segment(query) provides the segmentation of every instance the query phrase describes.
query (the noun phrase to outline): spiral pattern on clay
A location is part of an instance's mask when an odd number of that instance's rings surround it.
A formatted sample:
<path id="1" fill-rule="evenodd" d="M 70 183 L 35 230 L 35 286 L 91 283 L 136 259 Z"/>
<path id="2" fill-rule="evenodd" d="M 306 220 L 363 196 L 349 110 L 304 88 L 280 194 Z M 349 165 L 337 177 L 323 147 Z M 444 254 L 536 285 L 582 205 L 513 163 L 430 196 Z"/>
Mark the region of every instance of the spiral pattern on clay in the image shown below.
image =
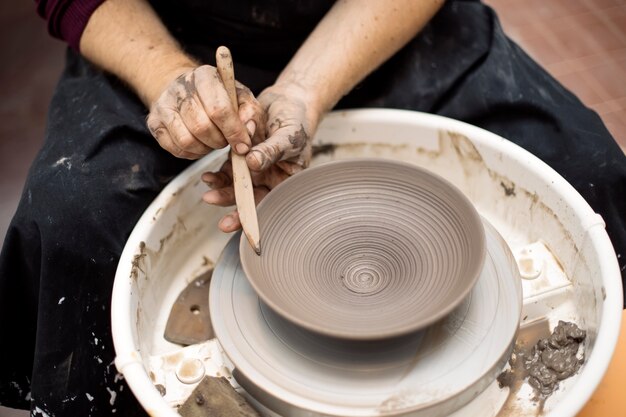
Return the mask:
<path id="1" fill-rule="evenodd" d="M 267 305 L 283 317 L 312 331 L 339 338 L 369 340 L 399 336 L 422 328 L 444 316 L 460 303 L 474 285 L 482 268 L 485 254 L 485 237 L 480 217 L 468 199 L 447 180 L 416 166 L 384 159 L 355 159 L 328 163 L 307 170 L 292 177 L 273 190 L 258 207 L 262 249 L 262 256 L 257 256 L 243 237 L 240 246 L 242 266 L 252 286 Z"/>

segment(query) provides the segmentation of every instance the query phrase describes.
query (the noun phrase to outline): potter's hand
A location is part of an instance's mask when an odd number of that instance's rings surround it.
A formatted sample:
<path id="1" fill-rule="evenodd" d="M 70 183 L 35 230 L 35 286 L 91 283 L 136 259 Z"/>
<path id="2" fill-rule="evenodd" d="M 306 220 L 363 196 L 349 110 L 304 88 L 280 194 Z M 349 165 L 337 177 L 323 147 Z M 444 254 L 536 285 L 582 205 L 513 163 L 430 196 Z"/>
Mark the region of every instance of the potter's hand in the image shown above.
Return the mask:
<path id="1" fill-rule="evenodd" d="M 311 140 L 318 123 L 320 116 L 313 106 L 309 105 L 311 100 L 308 96 L 307 91 L 295 84 L 290 84 L 282 86 L 275 85 L 268 88 L 259 95 L 259 100 L 267 116 L 267 139 L 255 145 L 246 157 L 247 164 L 252 171 L 262 171 L 267 170 L 275 163 L 290 175 L 300 171 L 308 166 L 311 156 Z"/>
<path id="2" fill-rule="evenodd" d="M 189 159 L 197 159 L 214 149 L 222 148 L 229 144 L 239 154 L 246 154 L 252 145 L 250 137 L 259 141 L 264 137 L 264 113 L 259 103 L 248 88 L 237 82 L 237 93 L 239 105 L 239 113 L 235 112 L 215 67 L 204 65 L 189 70 L 178 77 L 168 85 L 151 107 L 147 122 L 150 131 L 162 147 L 177 157 Z"/>
<path id="3" fill-rule="evenodd" d="M 308 166 L 311 156 L 311 140 L 320 117 L 307 100 L 306 91 L 295 85 L 283 86 L 274 85 L 263 91 L 259 96 L 259 100 L 267 115 L 268 138 L 260 143 L 254 140 L 254 146 L 245 158 L 251 170 L 252 181 L 255 187 L 254 192 L 257 204 L 276 186 L 290 176 L 302 170 Z M 206 173 L 201 177 L 212 189 L 205 194 L 203 198 L 206 203 L 222 206 L 230 206 L 235 204 L 235 197 L 232 185 L 232 167 L 229 160 L 218 173 Z M 218 226 L 223 232 L 233 232 L 241 227 L 238 214 L 236 210 L 223 217 Z"/>

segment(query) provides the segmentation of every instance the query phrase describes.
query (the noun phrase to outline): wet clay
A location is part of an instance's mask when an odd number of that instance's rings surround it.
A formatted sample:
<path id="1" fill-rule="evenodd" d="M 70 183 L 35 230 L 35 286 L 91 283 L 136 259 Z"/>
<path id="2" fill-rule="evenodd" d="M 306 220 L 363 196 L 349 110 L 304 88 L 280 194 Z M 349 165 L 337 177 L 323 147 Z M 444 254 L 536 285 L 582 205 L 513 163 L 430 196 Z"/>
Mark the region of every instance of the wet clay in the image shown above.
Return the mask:
<path id="1" fill-rule="evenodd" d="M 257 256 L 243 238 L 240 250 L 242 268 L 259 297 L 282 317 L 311 331 L 333 337 L 358 340 L 373 340 L 404 335 L 428 326 L 446 315 L 459 304 L 474 286 L 482 269 L 486 251 L 484 227 L 476 210 L 461 192 L 437 175 L 413 165 L 382 159 L 355 159 L 320 164 L 288 179 L 263 200 L 257 209 L 264 250 L 262 257 Z"/>
<path id="2" fill-rule="evenodd" d="M 560 321 L 550 335 L 547 320 L 543 320 L 522 330 L 519 337 L 509 362 L 511 369 L 501 373 L 497 378 L 500 387 L 510 387 L 509 399 L 499 414 L 502 415 L 515 410 L 514 398 L 522 384 L 525 380 L 533 387 L 538 405 L 537 416 L 541 413 L 546 399 L 558 388 L 559 382 L 574 375 L 580 368 L 584 361 L 584 352 L 579 358 L 578 353 L 580 345 L 586 337 L 586 332 L 573 323 Z"/>
<path id="3" fill-rule="evenodd" d="M 529 376 L 528 382 L 540 395 L 549 396 L 558 388 L 559 381 L 569 378 L 577 372 L 584 361 L 584 356 L 580 358 L 577 357 L 580 343 L 586 338 L 586 332 L 573 323 L 560 321 L 551 336 L 546 339 L 542 339 L 533 347 L 529 357 L 524 358 L 525 366 Z"/>
<path id="4" fill-rule="evenodd" d="M 517 403 L 517 396 L 523 384 L 526 380 L 527 372 L 524 367 L 524 363 L 523 359 L 525 356 L 540 339 L 549 337 L 551 335 L 548 319 L 543 319 L 525 326 L 519 330 L 515 346 L 510 359 L 509 358 L 510 369 L 501 373 L 497 378 L 500 388 L 509 387 L 509 396 L 498 414 L 499 417 L 528 415 L 528 411 Z M 533 410 L 534 415 L 539 415 L 540 411 Z M 538 409 L 543 408 L 542 401 Z"/>

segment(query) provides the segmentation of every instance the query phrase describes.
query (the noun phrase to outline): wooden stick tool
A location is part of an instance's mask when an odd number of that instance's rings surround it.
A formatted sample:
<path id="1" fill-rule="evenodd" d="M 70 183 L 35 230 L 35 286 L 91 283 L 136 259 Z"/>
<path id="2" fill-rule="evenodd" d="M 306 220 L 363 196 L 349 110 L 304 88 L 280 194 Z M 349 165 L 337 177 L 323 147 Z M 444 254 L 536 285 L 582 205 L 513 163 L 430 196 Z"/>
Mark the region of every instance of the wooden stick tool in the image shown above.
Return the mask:
<path id="1" fill-rule="evenodd" d="M 233 172 L 233 176 L 236 204 L 243 230 L 250 244 L 258 256 L 261 254 L 259 229 L 253 190 L 253 186 L 249 169 L 246 163 L 245 157 L 237 154 L 231 149 L 231 155 Z M 238 103 L 235 85 L 234 69 L 232 57 L 228 48 L 224 46 L 220 46 L 216 52 L 216 67 L 236 112 L 238 111 Z"/>

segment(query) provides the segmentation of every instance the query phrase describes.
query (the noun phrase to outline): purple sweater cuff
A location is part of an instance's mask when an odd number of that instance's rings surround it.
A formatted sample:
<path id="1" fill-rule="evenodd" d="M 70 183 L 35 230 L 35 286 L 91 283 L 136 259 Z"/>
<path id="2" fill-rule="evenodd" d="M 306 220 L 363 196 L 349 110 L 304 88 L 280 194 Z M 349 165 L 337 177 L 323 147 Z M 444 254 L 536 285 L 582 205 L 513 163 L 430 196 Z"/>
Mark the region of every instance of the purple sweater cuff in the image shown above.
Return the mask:
<path id="1" fill-rule="evenodd" d="M 37 7 L 38 14 L 48 21 L 48 30 L 51 35 L 67 42 L 75 50 L 79 51 L 80 38 L 89 19 L 98 6 L 104 2 L 104 0 L 36 0 L 38 4 Z"/>

